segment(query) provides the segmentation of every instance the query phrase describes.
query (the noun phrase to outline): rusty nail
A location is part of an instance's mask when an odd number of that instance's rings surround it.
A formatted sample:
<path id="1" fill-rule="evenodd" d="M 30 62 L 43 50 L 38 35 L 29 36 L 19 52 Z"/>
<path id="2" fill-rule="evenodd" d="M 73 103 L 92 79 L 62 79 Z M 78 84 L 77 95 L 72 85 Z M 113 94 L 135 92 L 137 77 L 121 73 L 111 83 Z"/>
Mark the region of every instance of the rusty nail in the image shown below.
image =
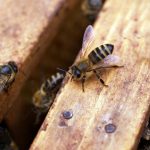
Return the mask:
<path id="1" fill-rule="evenodd" d="M 110 123 L 111 124 L 107 124 L 105 127 L 106 134 L 107 133 L 112 133 L 116 130 L 116 126 L 115 125 Z"/>
<path id="2" fill-rule="evenodd" d="M 66 111 L 63 112 L 63 117 L 66 119 L 71 119 L 73 116 L 73 112 L 70 110 Z"/>

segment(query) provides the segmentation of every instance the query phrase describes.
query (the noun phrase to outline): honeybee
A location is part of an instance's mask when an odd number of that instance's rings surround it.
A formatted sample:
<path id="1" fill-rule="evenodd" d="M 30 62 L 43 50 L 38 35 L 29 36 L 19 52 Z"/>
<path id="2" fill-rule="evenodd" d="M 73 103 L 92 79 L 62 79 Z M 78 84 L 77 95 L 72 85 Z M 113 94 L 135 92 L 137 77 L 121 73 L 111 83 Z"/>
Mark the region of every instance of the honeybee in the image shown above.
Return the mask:
<path id="1" fill-rule="evenodd" d="M 84 91 L 84 83 L 87 78 L 93 73 L 94 73 L 100 82 L 105 86 L 107 86 L 103 80 L 100 76 L 98 72 L 100 70 L 104 68 L 121 67 L 123 66 L 120 63 L 120 59 L 118 56 L 112 55 L 113 49 L 114 49 L 114 45 L 112 44 L 104 44 L 98 47 L 97 47 L 88 54 L 88 56 L 85 55 L 87 50 L 90 49 L 92 43 L 93 43 L 95 34 L 93 28 L 90 24 L 86 29 L 83 37 L 83 41 L 81 50 L 79 55 L 79 59 L 70 67 L 68 72 L 71 76 L 71 79 L 81 81 L 82 85 L 83 93 Z"/>
<path id="2" fill-rule="evenodd" d="M 0 93 L 3 91 L 7 92 L 9 87 L 11 86 L 15 79 L 16 73 L 18 72 L 18 68 L 15 62 L 13 61 L 9 61 L 9 62 L 5 64 L 0 66 Z"/>
<path id="3" fill-rule="evenodd" d="M 89 20 L 89 21 L 93 22 L 96 18 L 99 12 L 102 7 L 103 1 L 101 0 L 84 0 L 81 6 L 81 8 L 83 12 L 87 17 Z"/>
<path id="4" fill-rule="evenodd" d="M 33 96 L 32 102 L 34 106 L 38 112 L 38 117 L 36 118 L 39 118 L 42 113 L 46 113 L 51 105 L 52 105 L 54 99 L 56 94 L 59 89 L 62 82 L 65 76 L 65 73 L 60 73 L 58 72 L 54 75 L 53 75 L 44 82 L 43 83 L 40 88 L 41 89 L 37 90 Z"/>

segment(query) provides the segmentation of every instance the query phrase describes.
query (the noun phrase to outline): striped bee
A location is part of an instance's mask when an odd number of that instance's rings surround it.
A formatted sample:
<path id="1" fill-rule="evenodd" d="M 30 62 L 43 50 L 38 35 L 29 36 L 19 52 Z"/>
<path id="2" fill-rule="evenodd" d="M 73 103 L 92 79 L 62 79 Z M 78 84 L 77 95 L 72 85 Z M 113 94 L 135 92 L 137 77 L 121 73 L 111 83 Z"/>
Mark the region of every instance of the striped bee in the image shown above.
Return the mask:
<path id="1" fill-rule="evenodd" d="M 83 38 L 82 48 L 79 55 L 79 59 L 70 67 L 68 72 L 73 80 L 77 80 L 81 81 L 82 85 L 83 93 L 84 91 L 84 83 L 87 78 L 93 73 L 94 73 L 100 82 L 105 86 L 107 86 L 103 80 L 98 73 L 98 70 L 100 70 L 104 68 L 121 67 L 123 66 L 120 63 L 120 59 L 118 56 L 112 55 L 112 54 L 114 47 L 112 44 L 105 44 L 95 48 L 95 49 L 90 52 L 87 56 L 85 55 L 87 50 L 90 49 L 92 42 L 93 44 L 94 38 L 94 30 L 92 26 L 90 25 L 86 28 Z"/>
<path id="2" fill-rule="evenodd" d="M 0 93 L 3 91 L 7 92 L 9 87 L 10 87 L 13 82 L 14 82 L 17 71 L 18 73 L 18 68 L 15 62 L 13 61 L 9 61 L 9 62 L 5 64 L 0 66 Z"/>
<path id="3" fill-rule="evenodd" d="M 40 89 L 36 91 L 34 95 L 33 94 L 32 102 L 38 113 L 38 117 L 36 118 L 39 118 L 41 114 L 46 113 L 51 105 L 52 105 L 54 99 L 57 92 L 58 91 L 65 76 L 65 74 L 63 73 L 58 73 L 58 72 L 54 75 L 53 75 L 44 82 L 43 83 L 40 88 Z"/>
<path id="4" fill-rule="evenodd" d="M 103 2 L 102 0 L 84 0 L 81 6 L 81 8 L 83 12 L 89 21 L 93 22 L 96 18 L 101 8 L 102 8 Z"/>

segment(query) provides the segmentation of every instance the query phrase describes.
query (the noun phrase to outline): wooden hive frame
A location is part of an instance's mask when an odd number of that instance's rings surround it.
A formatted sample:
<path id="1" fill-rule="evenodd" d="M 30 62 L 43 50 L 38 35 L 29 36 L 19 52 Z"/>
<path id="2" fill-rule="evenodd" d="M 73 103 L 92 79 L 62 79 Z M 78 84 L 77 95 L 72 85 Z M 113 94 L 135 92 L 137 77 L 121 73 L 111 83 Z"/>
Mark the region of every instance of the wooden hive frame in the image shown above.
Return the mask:
<path id="1" fill-rule="evenodd" d="M 16 79 L 12 86 L 9 88 L 8 93 L 0 93 L 0 121 L 5 121 L 8 127 L 10 132 L 13 136 L 13 137 L 16 142 L 22 149 L 29 146 L 27 142 L 31 141 L 31 136 L 28 141 L 25 141 L 31 130 L 32 124 L 29 128 L 29 122 L 24 123 L 21 119 L 18 123 L 19 117 L 25 117 L 22 112 L 22 108 L 25 109 L 27 104 L 22 99 L 18 99 L 18 94 L 20 95 L 21 90 L 28 78 L 31 74 L 45 52 L 47 47 L 51 44 L 54 38 L 59 31 L 59 27 L 60 28 L 65 17 L 77 4 L 78 6 L 79 1 L 74 1 L 72 0 L 68 2 L 65 0 L 56 0 L 52 1 L 45 0 L 37 3 L 35 0 L 23 2 L 21 1 L 13 1 L 7 0 L 0 5 L 1 11 L 1 24 L 0 28 L 1 38 L 1 49 L 0 64 L 2 65 L 7 62 L 11 60 L 15 61 L 19 68 L 19 73 L 17 73 Z M 20 128 L 24 128 L 24 134 L 22 130 L 20 135 Z M 18 7 L 16 10 L 16 4 Z M 4 9 L 8 7 L 10 9 Z M 12 108 L 16 108 L 13 111 Z"/>
<path id="2" fill-rule="evenodd" d="M 10 89 L 8 94 L 4 93 L 0 94 L 0 120 L 2 120 L 8 111 L 11 107 L 19 93 L 22 87 L 35 66 L 40 59 L 47 47 L 52 41 L 57 32 L 58 27 L 65 15 L 67 10 L 71 9 L 77 2 L 73 1 L 66 2 L 66 0 L 56 0 L 52 2 L 46 0 L 37 3 L 35 0 L 23 2 L 18 0 L 18 1 L 13 2 L 9 0 L 4 1 L 1 6 L 1 24 L 0 28 L 1 32 L 1 47 L 0 64 L 7 63 L 10 59 L 16 62 L 20 70 L 17 76 L 16 81 Z M 16 4 L 19 7 L 16 10 Z"/>
<path id="3" fill-rule="evenodd" d="M 30 149 L 32 150 L 49 149 L 79 149 L 90 149 L 119 149 L 123 150 L 132 149 L 136 149 L 143 129 L 144 123 L 146 121 L 149 111 L 150 96 L 149 93 L 150 89 L 149 85 L 150 81 L 150 62 L 149 39 L 149 29 L 147 28 L 150 24 L 149 20 L 150 16 L 149 12 L 150 6 L 147 0 L 142 1 L 136 0 L 131 1 L 129 0 L 125 1 L 115 0 L 107 0 L 96 22 L 94 27 L 96 31 L 97 35 L 95 44 L 93 44 L 93 48 L 101 43 L 114 43 L 115 47 L 114 53 L 122 58 L 125 68 L 108 70 L 103 72 L 103 77 L 109 84 L 108 88 L 100 86 L 98 81 L 93 77 L 86 82 L 85 87 L 86 92 L 84 94 L 80 87 L 80 83 L 68 81 L 61 90 L 56 99 L 56 101 L 50 110 L 41 128 Z M 61 114 L 66 110 L 71 110 L 73 113 L 73 117 L 69 120 L 65 120 Z M 107 124 L 111 124 L 117 129 L 112 133 L 107 133 L 105 129 Z"/>
<path id="4" fill-rule="evenodd" d="M 37 66 L 32 72 L 29 78 L 23 87 L 19 95 L 8 112 L 4 119 L 5 123 L 6 123 L 10 133 L 18 146 L 22 149 L 28 149 L 28 148 L 32 141 L 38 129 L 43 117 L 37 122 L 35 109 L 33 106 L 32 101 L 32 97 L 34 93 L 39 87 L 44 78 L 49 77 L 54 73 L 56 72 L 56 68 L 62 66 L 67 66 L 71 64 L 76 56 L 78 52 L 78 50 L 81 46 L 81 44 L 77 44 L 75 41 L 81 42 L 82 34 L 83 33 L 86 26 L 86 21 L 87 23 L 86 17 L 85 20 L 82 14 L 81 16 L 81 11 L 80 7 L 77 7 L 80 5 L 81 1 L 77 1 L 71 5 L 65 12 L 65 16 L 58 28 L 57 35 L 46 49 L 43 56 L 40 56 L 39 62 Z M 83 19 L 81 20 L 79 24 L 79 18 Z M 67 44 L 66 46 L 66 42 L 67 40 Z M 70 3 L 67 4 L 70 5 Z"/>
<path id="5" fill-rule="evenodd" d="M 94 28 L 96 32 L 96 36 L 95 43 L 91 46 L 94 48 L 102 43 L 113 43 L 115 46 L 114 53 L 119 56 L 120 56 L 124 64 L 124 68 L 105 70 L 102 72 L 102 76 L 109 85 L 108 88 L 101 86 L 93 75 L 85 84 L 85 91 L 83 94 L 80 83 L 67 80 L 56 98 L 54 103 L 40 129 L 30 149 L 32 150 L 49 149 L 79 149 L 126 149 L 136 149 L 146 120 L 148 119 L 150 98 L 149 92 L 150 74 L 149 27 L 150 23 L 150 16 L 149 12 L 150 6 L 148 0 L 132 0 L 134 1 L 107 0 L 95 23 Z M 9 61 L 10 57 L 15 61 L 16 61 L 21 71 L 17 75 L 16 81 L 10 89 L 9 94 L 4 94 L 0 95 L 0 119 L 1 121 L 13 104 L 23 85 L 27 77 L 24 76 L 22 72 L 26 72 L 28 77 L 31 71 L 32 73 L 32 66 L 35 66 L 44 52 L 43 50 L 52 40 L 57 32 L 57 28 L 63 17 L 63 13 L 57 13 L 60 11 L 64 12 L 66 0 L 56 0 L 51 3 L 51 7 L 49 7 L 49 1 L 44 0 L 44 3 L 36 3 L 35 0 L 27 1 L 31 5 L 23 4 L 18 0 L 18 4 L 20 7 L 15 11 L 16 3 L 6 0 L 1 7 L 1 13 L 3 17 L 1 19 L 2 24 L 0 28 L 1 32 L 1 51 L 3 55 L 0 55 L 0 62 L 3 63 Z M 73 113 L 73 117 L 69 120 L 65 120 L 61 114 L 66 110 L 71 110 Z M 106 133 L 105 127 L 109 124 L 113 124 L 116 129 L 113 133 Z M 69 1 L 69 7 L 75 5 L 75 1 Z M 8 18 L 16 18 L 13 20 Z M 34 8 L 35 11 L 30 11 Z M 3 9 L 9 7 L 9 9 Z M 42 20 L 37 22 L 37 20 Z"/>

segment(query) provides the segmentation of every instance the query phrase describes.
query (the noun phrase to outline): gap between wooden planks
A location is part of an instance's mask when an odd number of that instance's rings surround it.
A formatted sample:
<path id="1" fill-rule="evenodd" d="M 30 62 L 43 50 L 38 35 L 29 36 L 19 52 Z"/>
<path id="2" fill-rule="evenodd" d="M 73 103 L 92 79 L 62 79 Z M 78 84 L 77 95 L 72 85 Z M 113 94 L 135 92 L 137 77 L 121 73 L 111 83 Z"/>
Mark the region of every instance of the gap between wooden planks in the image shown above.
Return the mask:
<path id="1" fill-rule="evenodd" d="M 9 90 L 8 94 L 2 93 L 0 96 L 0 122 L 4 117 L 4 116 L 10 109 L 26 80 L 35 65 L 39 62 L 40 58 L 43 54 L 47 47 L 51 42 L 53 38 L 56 34 L 58 29 L 59 24 L 62 20 L 64 16 L 67 12 L 78 1 L 71 1 L 61 0 L 52 0 L 54 1 L 45 0 L 37 2 L 36 0 L 26 0 L 25 2 L 18 0 L 14 1 L 8 0 L 4 0 L 6 1 L 1 2 L 0 9 L 1 10 L 0 15 L 0 42 L 1 40 L 0 47 L 0 65 L 12 60 L 16 62 L 20 70 L 15 81 L 15 82 Z"/>
<path id="2" fill-rule="evenodd" d="M 62 88 L 60 93 L 57 95 L 56 102 L 50 110 L 41 128 L 30 149 L 33 150 L 49 150 L 47 149 L 56 150 L 82 150 L 86 149 L 91 150 L 115 150 L 113 149 L 124 150 L 136 149 L 138 144 L 143 127 L 149 112 L 150 94 L 149 95 L 150 87 L 150 31 L 149 27 L 150 25 L 150 4 L 148 0 L 132 0 L 134 1 L 107 0 L 95 24 L 95 28 L 97 35 L 95 44 L 93 44 L 93 48 L 103 43 L 113 43 L 115 47 L 114 54 L 120 56 L 125 66 L 122 68 L 107 70 L 103 71 L 103 79 L 109 84 L 108 88 L 104 87 L 97 81 L 95 77 L 90 78 L 85 84 L 85 93 L 82 92 L 81 85 L 80 83 L 68 81 Z M 74 116 L 69 120 L 64 120 L 62 116 L 62 111 L 72 109 Z M 110 123 L 112 123 L 117 127 L 114 133 L 105 133 L 105 125 Z"/>

